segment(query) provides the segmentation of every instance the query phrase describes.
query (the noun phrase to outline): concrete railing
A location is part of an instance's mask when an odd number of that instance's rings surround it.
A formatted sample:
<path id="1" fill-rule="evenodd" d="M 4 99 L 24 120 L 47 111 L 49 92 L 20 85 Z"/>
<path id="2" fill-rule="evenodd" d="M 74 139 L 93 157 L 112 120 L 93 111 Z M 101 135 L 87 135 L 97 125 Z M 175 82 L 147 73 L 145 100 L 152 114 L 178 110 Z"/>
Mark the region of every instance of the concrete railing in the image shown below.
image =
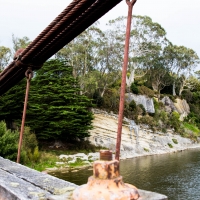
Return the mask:
<path id="1" fill-rule="evenodd" d="M 35 200 L 72 200 L 72 194 L 74 189 L 78 187 L 78 186 L 74 184 L 54 177 L 34 170 L 6 159 L 0 158 L 0 200 L 26 200 L 30 199 Z M 156 193 L 142 190 L 138 190 L 141 197 L 137 200 L 167 200 L 166 196 Z"/>

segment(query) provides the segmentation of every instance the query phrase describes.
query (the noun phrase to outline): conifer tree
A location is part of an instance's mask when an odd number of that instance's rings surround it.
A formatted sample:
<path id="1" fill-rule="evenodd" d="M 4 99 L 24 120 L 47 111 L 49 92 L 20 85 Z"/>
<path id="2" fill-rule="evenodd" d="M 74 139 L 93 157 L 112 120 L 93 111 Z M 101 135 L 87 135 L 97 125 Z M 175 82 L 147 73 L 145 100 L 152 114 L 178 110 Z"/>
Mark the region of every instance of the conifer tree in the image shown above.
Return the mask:
<path id="1" fill-rule="evenodd" d="M 12 129 L 13 124 L 11 123 L 15 122 L 19 122 L 17 123 L 21 124 L 22 115 L 24 99 L 25 97 L 26 81 L 24 78 L 23 80 L 19 82 L 19 83 L 9 90 L 4 94 L 0 97 L 0 120 L 4 120 L 6 122 L 7 126 L 7 127 Z"/>
<path id="2" fill-rule="evenodd" d="M 53 59 L 54 60 L 47 61 L 42 68 L 38 71 L 36 75 L 33 79 L 31 84 L 32 84 L 30 92 L 28 108 L 27 119 L 27 124 L 34 130 L 36 134 L 39 139 L 67 139 L 65 140 L 78 139 L 76 138 L 82 139 L 89 136 L 88 130 L 91 129 L 91 122 L 93 118 L 92 113 L 87 109 L 91 105 L 90 101 L 86 96 L 80 95 L 79 85 L 77 81 L 72 74 L 72 67 L 66 65 L 64 61 Z"/>

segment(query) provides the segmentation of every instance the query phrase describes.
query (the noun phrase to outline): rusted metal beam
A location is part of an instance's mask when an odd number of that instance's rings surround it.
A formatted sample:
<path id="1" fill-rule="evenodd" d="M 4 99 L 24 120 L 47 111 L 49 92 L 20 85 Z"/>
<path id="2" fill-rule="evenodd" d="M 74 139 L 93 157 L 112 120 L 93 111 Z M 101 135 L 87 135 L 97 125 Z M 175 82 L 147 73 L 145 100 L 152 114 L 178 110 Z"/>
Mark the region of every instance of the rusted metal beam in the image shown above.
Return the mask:
<path id="1" fill-rule="evenodd" d="M 125 93 L 126 83 L 126 78 L 128 62 L 129 49 L 130 35 L 131 27 L 132 15 L 132 11 L 133 7 L 137 0 L 131 0 L 133 1 L 127 0 L 126 1 L 126 2 L 128 6 L 128 15 L 127 20 L 126 35 L 124 53 L 124 57 L 122 73 L 122 78 L 120 96 L 119 114 L 118 117 L 118 129 L 117 133 L 116 150 L 115 159 L 118 160 L 119 160 L 120 154 L 121 138 L 122 128 L 123 115 L 124 111 Z"/>

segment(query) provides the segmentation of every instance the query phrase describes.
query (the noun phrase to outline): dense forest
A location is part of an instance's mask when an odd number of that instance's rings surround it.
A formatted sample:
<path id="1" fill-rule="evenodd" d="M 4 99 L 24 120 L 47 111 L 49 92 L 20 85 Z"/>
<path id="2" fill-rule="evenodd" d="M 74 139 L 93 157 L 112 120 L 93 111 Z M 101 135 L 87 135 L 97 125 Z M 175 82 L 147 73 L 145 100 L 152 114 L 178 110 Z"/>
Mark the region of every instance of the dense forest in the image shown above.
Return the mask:
<path id="1" fill-rule="evenodd" d="M 54 55 L 54 57 L 48 60 L 41 69 L 35 72 L 32 80 L 27 114 L 26 125 L 31 136 L 26 138 L 34 137 L 35 144 L 31 147 L 27 146 L 29 150 L 29 159 L 32 152 L 37 157 L 37 140 L 41 141 L 48 140 L 63 140 L 70 141 L 83 140 L 88 137 L 92 122 L 93 116 L 90 109 L 94 107 L 118 113 L 122 66 L 124 49 L 125 31 L 126 17 L 118 17 L 117 19 L 111 20 L 106 24 L 105 30 L 100 29 L 98 21 Z M 164 132 L 168 128 L 173 128 L 176 133 L 179 133 L 186 137 L 196 140 L 200 133 L 200 72 L 196 69 L 199 63 L 199 58 L 195 51 L 187 47 L 174 45 L 167 38 L 167 33 L 161 25 L 152 21 L 151 17 L 143 16 L 133 16 L 132 29 L 130 39 L 130 47 L 128 69 L 126 80 L 126 92 L 145 95 L 154 99 L 155 114 L 148 114 L 142 105 L 137 105 L 134 101 L 125 104 L 125 108 L 124 115 L 130 119 L 134 119 L 138 123 L 148 124 L 153 129 L 158 129 Z M 12 129 L 16 132 L 19 128 L 22 114 L 25 90 L 26 80 L 23 80 L 5 94 L 0 97 L 0 120 L 2 121 L 0 125 L 0 143 L 6 144 L 6 139 L 16 141 L 16 137 L 10 136 L 13 132 L 7 129 Z M 0 45 L 0 69 L 1 71 L 8 65 L 17 49 L 24 48 L 32 41 L 27 37 L 19 38 L 13 35 L 13 49 Z M 190 114 L 181 122 L 178 113 L 174 111 L 170 113 L 166 111 L 161 101 L 164 96 L 168 96 L 174 103 L 178 97 L 187 101 L 190 107 Z M 4 153 L 0 153 L 0 155 L 5 156 L 15 147 L 7 147 Z"/>

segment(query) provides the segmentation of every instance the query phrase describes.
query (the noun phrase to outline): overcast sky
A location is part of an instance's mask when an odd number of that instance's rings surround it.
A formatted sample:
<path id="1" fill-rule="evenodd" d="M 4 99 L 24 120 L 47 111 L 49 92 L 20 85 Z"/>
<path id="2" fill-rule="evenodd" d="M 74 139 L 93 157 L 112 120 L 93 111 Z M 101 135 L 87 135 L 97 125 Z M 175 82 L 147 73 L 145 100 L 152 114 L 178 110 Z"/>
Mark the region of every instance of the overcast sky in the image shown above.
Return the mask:
<path id="1" fill-rule="evenodd" d="M 151 17 L 154 22 L 158 22 L 167 31 L 167 37 L 173 44 L 187 46 L 185 47 L 191 48 L 196 51 L 200 57 L 200 44 L 199 40 L 200 34 L 200 0 L 137 0 L 133 10 L 133 14 L 138 15 L 145 15 Z M 18 37 L 28 36 L 32 40 L 60 13 L 72 1 L 70 0 L 0 0 L 0 46 L 6 46 L 11 47 L 12 45 L 11 39 L 13 34 Z M 124 0 L 122 2 L 101 18 L 100 22 L 102 26 L 109 20 L 117 18 L 119 16 L 127 16 L 127 6 Z"/>

